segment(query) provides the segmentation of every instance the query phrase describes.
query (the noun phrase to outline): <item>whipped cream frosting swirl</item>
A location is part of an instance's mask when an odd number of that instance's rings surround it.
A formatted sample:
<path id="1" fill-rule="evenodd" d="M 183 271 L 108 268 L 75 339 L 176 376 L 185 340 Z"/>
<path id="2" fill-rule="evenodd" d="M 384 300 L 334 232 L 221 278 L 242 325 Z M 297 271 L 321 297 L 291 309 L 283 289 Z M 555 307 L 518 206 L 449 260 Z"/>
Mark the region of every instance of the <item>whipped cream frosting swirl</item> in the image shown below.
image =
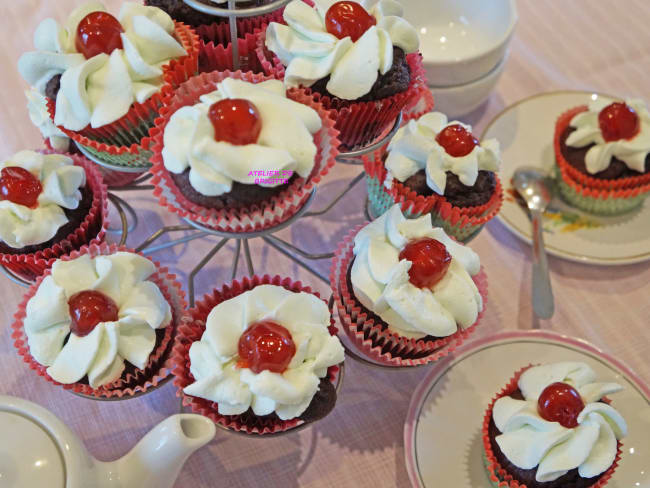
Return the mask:
<path id="1" fill-rule="evenodd" d="M 445 114 L 438 112 L 433 112 L 424 115 L 418 119 L 409 121 L 406 125 L 398 130 L 388 147 L 388 154 L 385 165 L 388 172 L 385 185 L 390 188 L 394 178 L 402 183 L 421 170 L 425 169 L 427 185 L 436 193 L 443 195 L 446 187 L 447 171 L 454 173 L 464 185 L 471 186 L 475 185 L 479 170 L 498 171 L 500 164 L 500 145 L 496 139 L 488 139 L 477 145 L 467 156 L 457 157 L 449 155 L 446 151 L 436 140 L 437 135 L 448 126 L 459 124 L 471 133 L 471 126 L 455 121 L 449 122 Z"/>
<path id="2" fill-rule="evenodd" d="M 39 129 L 44 139 L 48 140 L 53 150 L 61 152 L 67 152 L 70 148 L 70 140 L 54 123 L 50 117 L 47 107 L 47 101 L 46 97 L 33 88 L 25 91 L 28 102 L 27 106 L 30 119 L 34 125 Z"/>
<path id="3" fill-rule="evenodd" d="M 640 132 L 631 139 L 621 139 L 616 141 L 606 142 L 602 134 L 598 118 L 600 112 L 613 102 L 599 98 L 588 105 L 588 110 L 575 115 L 570 122 L 570 126 L 577 129 L 567 136 L 566 145 L 572 147 L 580 148 L 594 144 L 587 152 L 585 158 L 585 163 L 588 173 L 593 174 L 606 170 L 610 165 L 612 158 L 616 158 L 625 163 L 628 168 L 641 173 L 645 173 L 645 163 L 650 151 L 650 113 L 645 103 L 639 99 L 626 100 L 626 104 L 636 112 L 640 120 Z"/>
<path id="4" fill-rule="evenodd" d="M 321 129 L 322 121 L 314 109 L 287 98 L 282 82 L 273 80 L 255 84 L 231 78 L 227 78 L 217 85 L 217 91 L 201 96 L 199 104 L 181 108 L 172 115 L 164 131 L 164 147 L 162 153 L 165 168 L 172 173 L 180 174 L 190 167 L 189 182 L 196 191 L 207 196 L 217 196 L 230 192 L 234 181 L 244 184 L 256 184 L 271 187 L 282 184 L 282 178 L 260 179 L 256 174 L 275 171 L 294 172 L 306 179 L 313 171 L 317 149 L 312 136 Z M 255 105 L 261 118 L 262 128 L 256 144 L 237 145 L 215 140 L 215 130 L 208 116 L 210 106 L 220 100 L 236 98 L 247 100 Z"/>
<path id="5" fill-rule="evenodd" d="M 72 131 L 80 131 L 89 125 L 93 128 L 102 127 L 125 116 L 134 102 L 142 103 L 158 92 L 163 84 L 163 66 L 173 59 L 186 55 L 185 49 L 174 36 L 175 25 L 170 16 L 160 9 L 141 5 L 134 2 L 126 2 L 122 5 L 118 19 L 124 31 L 121 35 L 123 48 L 114 50 L 110 55 L 102 53 L 87 60 L 75 47 L 78 23 L 89 13 L 106 10 L 101 3 L 93 1 L 80 6 L 73 11 L 64 25 L 60 25 L 53 19 L 47 19 L 40 23 L 34 35 L 34 44 L 36 51 L 25 53 L 19 60 L 18 67 L 22 77 L 40 93 L 44 95 L 47 82 L 56 75 L 62 75 L 56 102 L 55 124 Z"/>
<path id="6" fill-rule="evenodd" d="M 419 41 L 417 30 L 403 18 L 403 8 L 398 2 L 391 0 L 363 0 L 359 2 L 376 20 L 376 25 L 371 27 L 354 43 L 350 37 L 339 39 L 327 31 L 325 21 L 327 10 L 337 0 L 314 0 L 315 9 L 300 0 L 294 0 L 285 7 L 284 18 L 288 25 L 270 23 L 266 32 L 266 46 L 286 65 L 285 82 L 288 87 L 310 86 L 320 79 L 331 76 L 326 89 L 332 94 L 345 100 L 355 100 L 369 93 L 380 73 L 384 74 L 390 70 L 393 64 L 393 46 L 401 47 L 407 54 L 418 51 Z"/>
<path id="7" fill-rule="evenodd" d="M 22 151 L 0 163 L 0 170 L 7 167 L 19 167 L 28 171 L 41 182 L 42 190 L 35 209 L 6 200 L 0 200 L 0 240 L 13 248 L 18 248 L 45 243 L 54 237 L 60 228 L 69 222 L 63 209 L 76 209 L 82 197 L 80 190 L 86 183 L 86 175 L 83 167 L 75 166 L 71 158 L 60 154 L 44 154 L 32 151 Z"/>
<path id="8" fill-rule="evenodd" d="M 619 412 L 608 404 L 600 401 L 604 396 L 622 390 L 621 386 L 615 383 L 596 381 L 596 374 L 587 364 L 578 362 L 562 362 L 528 368 L 521 376 L 517 384 L 525 400 L 519 400 L 506 396 L 498 399 L 494 404 L 493 413 L 494 422 L 501 433 L 495 440 L 508 460 L 521 469 L 532 469 L 537 467 L 536 482 L 547 482 L 556 480 L 576 467 L 582 479 L 596 477 L 606 471 L 614 462 L 617 451 L 617 440 L 627 435 L 627 424 Z M 579 426 L 567 429 L 557 422 L 550 422 L 542 418 L 538 411 L 538 399 L 545 387 L 556 382 L 568 383 L 578 391 L 585 405 L 577 420 Z"/>
<path id="9" fill-rule="evenodd" d="M 355 297 L 367 308 L 381 317 L 387 323 L 389 330 L 410 338 L 421 338 L 425 336 L 446 337 L 456 332 L 459 327 L 467 328 L 474 323 L 483 307 L 482 297 L 471 277 L 480 271 L 480 260 L 475 252 L 451 239 L 441 228 L 433 228 L 428 214 L 416 219 L 405 219 L 397 203 L 383 215 L 362 229 L 355 237 L 354 253 L 355 257 L 351 272 L 351 280 Z M 444 244 L 452 259 L 444 278 L 431 288 L 418 288 L 409 281 L 409 272 L 411 261 L 399 259 L 399 254 L 410 241 L 426 237 L 431 238 Z"/>
<path id="10" fill-rule="evenodd" d="M 186 394 L 217 402 L 219 414 L 234 415 L 245 413 L 250 407 L 258 417 L 275 412 L 281 420 L 294 419 L 306 410 L 319 386 L 320 378 L 326 377 L 328 367 L 341 363 L 344 359 L 344 351 L 337 337 L 329 335 L 330 313 L 326 304 L 316 296 L 305 292 L 296 293 L 274 285 L 262 285 L 219 304 L 209 314 L 206 323 L 206 329 L 200 341 L 194 342 L 190 348 L 190 370 L 196 381 L 183 389 Z M 281 374 L 265 370 L 257 374 L 246 368 L 238 368 L 238 343 L 241 335 L 252 323 L 269 319 L 281 325 L 290 332 L 296 351 L 286 370 Z"/>
<path id="11" fill-rule="evenodd" d="M 76 383 L 86 376 L 91 387 L 96 388 L 113 382 L 122 375 L 126 361 L 141 369 L 145 368 L 156 341 L 155 330 L 169 325 L 172 318 L 171 309 L 157 285 L 147 280 L 155 271 L 154 263 L 143 257 L 130 252 L 118 252 L 111 255 L 92 258 L 86 254 L 70 261 L 56 261 L 52 268 L 52 273 L 43 280 L 36 293 L 27 304 L 24 324 L 31 355 L 41 364 L 48 366 L 47 373 L 55 380 L 64 384 Z M 75 293 L 88 290 L 98 290 L 114 300 L 119 309 L 117 322 L 100 322 L 87 336 L 79 337 L 70 331 L 71 322 L 68 301 Z"/>

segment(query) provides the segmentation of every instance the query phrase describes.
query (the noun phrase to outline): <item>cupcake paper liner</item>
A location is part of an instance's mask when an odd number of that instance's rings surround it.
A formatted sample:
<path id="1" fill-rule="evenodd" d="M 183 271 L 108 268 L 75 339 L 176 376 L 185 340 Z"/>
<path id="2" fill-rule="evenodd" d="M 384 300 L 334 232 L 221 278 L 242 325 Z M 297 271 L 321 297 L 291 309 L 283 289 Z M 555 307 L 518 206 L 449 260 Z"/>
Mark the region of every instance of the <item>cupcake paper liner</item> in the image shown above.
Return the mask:
<path id="1" fill-rule="evenodd" d="M 305 286 L 299 281 L 295 282 L 288 278 L 255 275 L 251 278 L 245 277 L 241 282 L 236 280 L 231 283 L 206 295 L 194 307 L 185 313 L 174 344 L 171 359 L 173 364 L 174 384 L 177 388 L 177 396 L 182 397 L 182 406 L 189 406 L 193 412 L 206 416 L 216 423 L 232 430 L 261 435 L 272 434 L 288 430 L 304 423 L 301 419 L 296 418 L 287 420 L 274 419 L 266 417 L 258 417 L 248 412 L 240 415 L 219 415 L 217 404 L 208 400 L 184 394 L 182 390 L 196 380 L 189 370 L 189 350 L 193 342 L 200 340 L 205 330 L 207 317 L 213 308 L 223 302 L 261 285 L 270 284 L 282 287 L 293 292 L 306 292 L 321 298 L 318 293 Z M 331 366 L 328 370 L 328 379 L 335 384 L 339 371 L 339 366 Z M 332 317 L 329 331 L 331 335 L 336 335 L 338 331 Z"/>
<path id="2" fill-rule="evenodd" d="M 561 195 L 572 206 L 591 213 L 605 215 L 615 215 L 627 212 L 639 207 L 650 193 L 650 173 L 641 176 L 612 180 L 602 180 L 591 177 L 579 171 L 568 163 L 561 151 L 560 137 L 575 115 L 587 109 L 585 105 L 568 111 L 561 115 L 557 121 L 554 139 L 554 147 L 557 165 L 556 170 L 556 178 Z"/>
<path id="3" fill-rule="evenodd" d="M 339 143 L 333 122 L 322 106 L 306 96 L 299 93 L 288 93 L 289 98 L 309 106 L 318 111 L 324 126 L 313 138 L 318 150 L 313 171 L 307 179 L 298 178 L 286 189 L 266 202 L 243 209 L 209 209 L 190 202 L 180 191 L 174 183 L 170 174 L 165 168 L 162 155 L 164 130 L 172 114 L 184 106 L 198 103 L 200 96 L 215 90 L 218 82 L 230 77 L 256 83 L 273 78 L 258 74 L 226 71 L 220 72 L 205 73 L 191 79 L 179 87 L 172 97 L 168 99 L 152 132 L 154 156 L 152 158 L 152 183 L 156 186 L 154 193 L 159 199 L 160 204 L 172 212 L 198 223 L 221 231 L 232 232 L 249 232 L 273 227 L 285 221 L 299 211 L 309 197 L 311 192 L 335 163 Z"/>
<path id="4" fill-rule="evenodd" d="M 156 349 L 151 353 L 149 361 L 144 370 L 137 369 L 132 373 L 128 373 L 110 384 L 94 389 L 87 384 L 80 383 L 62 384 L 56 381 L 47 374 L 47 367 L 37 362 L 31 355 L 26 334 L 24 330 L 27 303 L 35 294 L 42 281 L 51 274 L 51 270 L 47 270 L 28 290 L 14 315 L 14 321 L 12 325 L 14 345 L 24 362 L 28 364 L 31 369 L 51 383 L 76 393 L 99 398 L 127 399 L 137 393 L 145 392 L 150 388 L 156 386 L 171 374 L 171 361 L 169 356 L 174 337 L 186 305 L 184 298 L 184 293 L 175 275 L 168 273 L 168 269 L 160 266 L 156 263 L 156 272 L 148 279 L 158 286 L 172 310 L 172 321 L 165 327 L 165 335 Z M 87 254 L 93 257 L 113 254 L 119 251 L 136 252 L 125 247 L 104 244 L 86 246 L 60 259 L 68 261 Z"/>
<path id="5" fill-rule="evenodd" d="M 82 166 L 86 173 L 86 184 L 93 194 L 93 199 L 90 210 L 78 228 L 64 239 L 48 248 L 29 254 L 0 254 L 0 264 L 21 277 L 29 281 L 33 281 L 49 268 L 56 259 L 89 244 L 98 244 L 103 242 L 108 224 L 108 203 L 107 188 L 96 165 L 81 155 L 61 153 L 51 150 L 42 150 L 43 154 L 63 154 L 71 158 L 76 166 Z"/>
<path id="6" fill-rule="evenodd" d="M 482 427 L 482 435 L 484 454 L 483 459 L 488 477 L 493 486 L 500 488 L 526 488 L 526 486 L 515 479 L 500 465 L 492 449 L 489 437 L 488 431 L 493 411 L 494 404 L 499 398 L 513 394 L 518 388 L 518 381 L 523 372 L 530 368 L 532 364 L 517 371 L 508 383 L 492 400 L 484 416 Z M 618 440 L 616 457 L 611 467 L 592 485 L 588 488 L 601 488 L 607 485 L 617 467 L 620 460 L 622 443 Z M 608 403 L 607 399 L 602 399 Z"/>
<path id="7" fill-rule="evenodd" d="M 268 24 L 272 22 L 284 23 L 283 17 L 284 7 L 261 16 L 242 18 L 237 18 L 237 32 L 238 38 L 244 38 L 262 29 L 265 29 Z M 228 20 L 224 18 L 219 22 L 197 26 L 195 29 L 201 40 L 206 44 L 212 43 L 214 45 L 228 46 L 231 42 L 230 27 Z"/>
<path id="8" fill-rule="evenodd" d="M 331 98 L 314 92 L 308 87 L 293 88 L 289 90 L 301 92 L 311 97 L 317 102 L 322 103 L 325 108 L 332 111 L 336 123 L 335 127 L 340 133 L 339 138 L 343 146 L 348 150 L 356 149 L 375 140 L 381 135 L 391 128 L 399 113 L 407 106 L 407 112 L 413 110 L 413 105 L 417 104 L 422 94 L 422 87 L 426 87 L 426 75 L 422 63 L 422 56 L 418 53 L 413 53 L 406 56 L 411 73 L 411 81 L 407 90 L 383 99 L 366 102 L 357 102 Z M 257 55 L 265 74 L 272 76 L 278 79 L 284 79 L 285 69 L 278 57 L 271 53 L 265 46 L 265 29 L 258 34 L 257 47 Z"/>
<path id="9" fill-rule="evenodd" d="M 562 114 L 557 120 L 554 141 L 554 147 L 558 166 L 574 181 L 587 188 L 599 190 L 613 190 L 643 187 L 643 192 L 650 192 L 650 173 L 641 174 L 638 176 L 614 179 L 598 179 L 580 171 L 571 165 L 562 154 L 560 147 L 560 140 L 562 133 L 566 130 L 574 116 L 589 109 L 586 105 L 573 108 Z"/>
<path id="10" fill-rule="evenodd" d="M 404 108 L 403 113 L 403 124 L 405 124 L 411 120 L 415 120 L 432 111 L 434 107 L 434 97 L 431 91 L 425 83 L 418 91 L 418 95 L 413 100 L 411 104 Z"/>
<path id="11" fill-rule="evenodd" d="M 354 257 L 353 249 L 355 235 L 366 225 L 360 225 L 349 233 L 339 246 L 333 260 L 330 275 L 331 286 L 342 327 L 349 338 L 363 354 L 382 364 L 393 366 L 417 366 L 435 361 L 451 353 L 471 335 L 479 324 L 485 312 L 487 304 L 487 278 L 483 268 L 476 276 L 472 277 L 483 299 L 483 309 L 479 314 L 474 324 L 447 337 L 434 340 L 412 339 L 401 336 L 389 330 L 384 330 L 363 312 L 352 291 L 348 288 L 347 273 Z"/>
<path id="12" fill-rule="evenodd" d="M 232 46 L 231 42 L 226 45 L 201 41 L 199 57 L 199 73 L 208 73 L 214 71 L 220 71 L 233 70 Z M 237 40 L 238 43 L 239 69 L 244 72 L 251 71 L 255 73 L 262 73 L 262 68 L 256 54 L 256 50 L 257 36 L 252 32 Z"/>
<path id="13" fill-rule="evenodd" d="M 164 97 L 180 84 L 195 74 L 198 70 L 199 40 L 193 29 L 181 23 L 176 22 L 176 35 L 188 54 L 181 58 L 173 60 L 162 68 L 164 84 L 159 91 L 143 103 L 134 103 L 127 114 L 113 123 L 97 128 L 88 127 L 81 131 L 71 131 L 61 126 L 58 126 L 67 136 L 81 145 L 94 156 L 115 165 L 134 167 L 148 167 L 151 155 L 149 131 L 152 127 L 162 105 Z M 56 105 L 54 100 L 48 99 L 47 103 L 50 116 L 54 122 Z"/>

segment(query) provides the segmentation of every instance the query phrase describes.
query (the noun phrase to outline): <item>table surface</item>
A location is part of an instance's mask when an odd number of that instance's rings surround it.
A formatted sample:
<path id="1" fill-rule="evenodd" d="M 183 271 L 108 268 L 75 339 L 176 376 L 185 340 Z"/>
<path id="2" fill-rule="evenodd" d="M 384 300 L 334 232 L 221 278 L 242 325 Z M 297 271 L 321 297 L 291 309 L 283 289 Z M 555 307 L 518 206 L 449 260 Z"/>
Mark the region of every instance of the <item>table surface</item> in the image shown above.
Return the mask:
<path id="1" fill-rule="evenodd" d="M 219 431 L 215 440 L 189 459 L 177 481 L 176 487 L 321 486 L 409 486 L 404 463 L 403 426 L 411 394 L 425 372 L 421 369 L 393 371 L 376 370 L 350 360 L 346 362 L 346 380 L 334 413 L 307 430 L 274 439 L 244 438 Z M 510 59 L 500 82 L 486 105 L 464 119 L 480 133 L 491 118 L 512 103 L 539 92 L 560 89 L 585 89 L 650 99 L 648 76 L 650 65 L 650 8 L 645 0 L 621 0 L 614 6 L 609 0 L 518 0 L 520 20 L 512 45 Z M 588 266 L 549 257 L 557 311 L 551 321 L 537 321 L 532 315 L 530 248 L 508 232 L 500 223 L 493 220 L 471 245 L 479 254 L 489 278 L 489 301 L 484 322 L 475 335 L 480 337 L 504 330 L 539 327 L 586 339 L 629 364 L 645 382 L 650 381 L 650 363 L 647 358 L 650 335 L 649 263 L 611 268 Z M 3 376 L 0 392 L 29 399 L 50 409 L 77 433 L 96 457 L 106 461 L 123 455 L 154 425 L 180 408 L 171 383 L 144 398 L 120 402 L 97 402 L 78 398 L 34 375 L 18 356 L 10 339 L 11 318 L 24 290 L 2 278 L 0 287 L 0 366 Z M 46 16 L 62 19 L 79 0 L 23 0 L 1 4 L 0 65 L 4 66 L 0 94 L 0 145 L 3 158 L 21 149 L 42 147 L 39 134 L 29 121 L 22 93 L 26 86 L 14 68 L 20 53 L 31 49 L 33 28 Z M 351 227 L 363 222 L 362 203 L 366 192 L 361 185 L 323 217 L 302 220 L 279 234 L 305 249 L 322 252 L 332 250 Z M 256 271 L 299 278 L 326 295 L 329 288 L 258 240 L 251 243 Z M 146 191 L 125 195 L 139 211 L 141 225 L 128 241 L 134 247 L 162 225 L 177 224 L 177 217 L 163 211 Z M 165 264 L 184 281 L 188 272 L 214 243 L 214 237 L 155 254 L 155 258 Z M 198 291 L 204 293 L 229 279 L 234 247 L 231 243 L 199 274 Z M 338 165 L 320 186 L 313 208 L 319 208 L 360 170 Z M 117 9 L 119 0 L 104 1 L 110 9 Z M 329 260 L 316 265 L 327 274 Z M 239 276 L 245 275 L 245 265 L 240 260 Z"/>

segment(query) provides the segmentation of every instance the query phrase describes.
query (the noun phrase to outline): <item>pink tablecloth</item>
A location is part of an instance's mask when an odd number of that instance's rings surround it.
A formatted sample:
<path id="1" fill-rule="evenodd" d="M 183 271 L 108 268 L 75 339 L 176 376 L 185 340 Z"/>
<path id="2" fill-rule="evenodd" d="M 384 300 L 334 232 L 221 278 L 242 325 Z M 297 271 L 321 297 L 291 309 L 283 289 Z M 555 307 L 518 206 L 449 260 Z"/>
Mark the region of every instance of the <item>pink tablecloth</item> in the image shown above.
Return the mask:
<path id="1" fill-rule="evenodd" d="M 220 432 L 208 447 L 192 456 L 179 477 L 177 487 L 322 486 L 408 486 L 408 478 L 404 467 L 403 424 L 410 396 L 425 370 L 382 372 L 348 361 L 344 388 L 333 415 L 309 429 L 277 439 L 249 439 Z M 466 119 L 480 132 L 487 122 L 504 107 L 531 94 L 554 89 L 588 89 L 650 99 L 648 76 L 650 69 L 650 11 L 646 0 L 572 0 L 519 0 L 520 19 L 506 71 L 489 103 Z M 648 299 L 649 263 L 613 268 L 587 266 L 549 258 L 557 307 L 554 319 L 537 324 L 543 328 L 581 337 L 622 359 L 646 381 L 650 381 L 650 364 L 648 360 L 650 303 Z M 0 277 L 0 349 L 1 393 L 24 397 L 51 409 L 81 436 L 93 454 L 104 461 L 124 454 L 150 427 L 179 409 L 172 384 L 142 399 L 113 403 L 94 402 L 75 397 L 35 376 L 17 356 L 10 339 L 11 316 L 24 290 Z M 19 149 L 40 147 L 39 133 L 29 122 L 22 93 L 25 86 L 14 68 L 20 53 L 31 48 L 32 32 L 39 21 L 49 15 L 62 19 L 78 0 L 23 0 L 1 4 L 0 61 L 3 71 L 0 95 L 0 157 L 9 156 Z M 479 336 L 507 329 L 531 329 L 536 323 L 531 310 L 529 247 L 508 233 L 498 222 L 492 222 L 472 244 L 480 255 L 490 281 L 489 306 Z M 349 228 L 361 222 L 364 191 L 361 186 L 321 219 L 304 219 L 280 235 L 306 249 L 320 252 L 332 250 Z M 260 242 L 252 243 L 256 271 L 302 278 L 326 294 L 327 287 Z M 151 196 L 143 192 L 126 195 L 139 210 L 141 226 L 128 242 L 135 246 L 162 224 L 176 224 L 178 219 L 160 210 Z M 207 239 L 154 255 L 183 278 L 215 240 Z M 229 246 L 199 276 L 198 288 L 201 293 L 229 279 L 233 245 Z M 315 208 L 328 201 L 359 169 L 341 166 L 334 169 L 318 192 Z M 116 10 L 119 0 L 104 2 Z M 320 263 L 323 273 L 328 270 L 329 261 Z M 239 276 L 245 274 L 244 262 L 240 262 Z"/>

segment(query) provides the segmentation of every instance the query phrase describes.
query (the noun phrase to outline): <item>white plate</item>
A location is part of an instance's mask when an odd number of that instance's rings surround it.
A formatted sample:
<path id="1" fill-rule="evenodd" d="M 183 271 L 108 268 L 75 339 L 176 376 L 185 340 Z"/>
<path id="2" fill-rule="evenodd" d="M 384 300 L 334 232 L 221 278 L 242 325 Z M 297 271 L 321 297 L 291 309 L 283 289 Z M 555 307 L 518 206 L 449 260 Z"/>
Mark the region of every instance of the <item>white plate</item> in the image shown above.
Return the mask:
<path id="1" fill-rule="evenodd" d="M 513 173 L 518 166 L 537 166 L 551 173 L 555 160 L 552 144 L 555 124 L 558 117 L 568 109 L 586 103 L 598 97 L 611 98 L 607 96 L 586 92 L 561 91 L 542 94 L 523 100 L 507 108 L 490 123 L 484 133 L 483 138 L 496 138 L 500 141 L 502 150 L 502 165 L 499 175 L 506 191 L 506 199 L 497 218 L 511 231 L 526 242 L 531 243 L 531 227 L 527 212 L 516 202 L 509 191 L 512 187 L 510 183 Z M 641 262 L 650 259 L 650 198 L 640 210 L 616 217 L 602 217 L 582 212 L 562 202 L 557 198 L 553 202 L 544 224 L 546 248 L 550 254 L 573 261 L 603 265 L 619 265 Z"/>
<path id="2" fill-rule="evenodd" d="M 629 435 L 622 440 L 623 451 L 619 465 L 607 488 L 650 487 L 650 390 L 628 367 L 584 341 L 545 331 L 519 331 L 503 333 L 466 344 L 450 356 L 435 364 L 414 392 L 409 408 L 404 433 L 406 465 L 411 482 L 415 488 L 459 487 L 486 488 L 491 486 L 483 466 L 482 453 L 481 426 L 486 408 L 493 397 L 509 380 L 515 371 L 533 362 L 582 361 L 592 366 L 600 379 L 620 383 L 625 389 L 611 396 L 612 403 L 628 422 Z"/>

